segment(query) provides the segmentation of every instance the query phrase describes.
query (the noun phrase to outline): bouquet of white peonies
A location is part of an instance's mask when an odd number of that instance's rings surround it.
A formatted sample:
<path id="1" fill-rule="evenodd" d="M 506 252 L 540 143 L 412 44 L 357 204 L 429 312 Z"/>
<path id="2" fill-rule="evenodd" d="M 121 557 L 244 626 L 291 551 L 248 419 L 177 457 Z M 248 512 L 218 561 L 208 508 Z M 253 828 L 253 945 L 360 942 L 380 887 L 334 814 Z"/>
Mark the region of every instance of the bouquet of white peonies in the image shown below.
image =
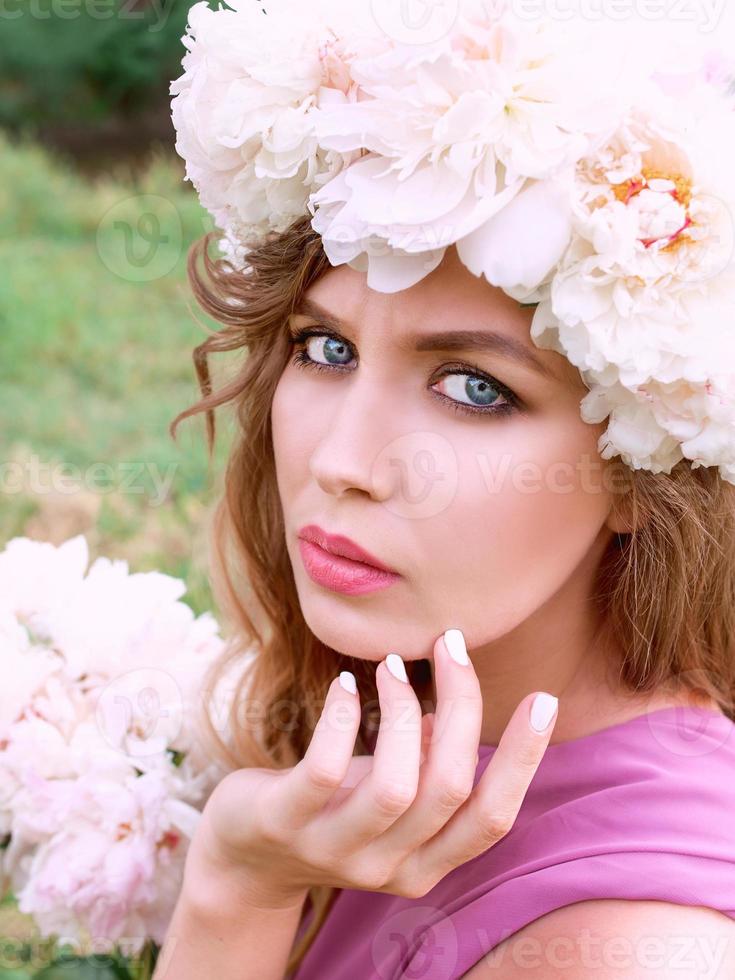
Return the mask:
<path id="1" fill-rule="evenodd" d="M 0 897 L 12 890 L 21 912 L 31 914 L 41 934 L 83 945 L 91 940 L 96 954 L 106 946 L 131 957 L 161 945 L 180 890 L 186 853 L 207 797 L 224 773 L 204 753 L 197 730 L 204 673 L 224 646 L 211 613 L 196 616 L 180 599 L 186 590 L 184 582 L 157 572 L 129 574 L 127 562 L 98 558 L 87 571 L 89 557 L 86 539 L 80 535 L 58 546 L 22 538 L 11 540 L 0 557 Z"/>

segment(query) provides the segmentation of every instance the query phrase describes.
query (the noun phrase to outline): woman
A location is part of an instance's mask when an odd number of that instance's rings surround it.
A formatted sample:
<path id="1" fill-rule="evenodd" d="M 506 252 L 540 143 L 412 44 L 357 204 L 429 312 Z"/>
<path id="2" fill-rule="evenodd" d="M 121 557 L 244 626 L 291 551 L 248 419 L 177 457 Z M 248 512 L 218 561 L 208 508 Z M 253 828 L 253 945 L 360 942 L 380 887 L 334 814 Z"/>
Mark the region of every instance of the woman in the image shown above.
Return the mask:
<path id="1" fill-rule="evenodd" d="M 235 628 L 225 669 L 239 676 L 223 750 L 232 770 L 209 800 L 187 860 L 186 878 L 156 976 L 351 977 L 551 977 L 699 975 L 730 976 L 735 966 L 734 702 L 735 474 L 724 365 L 726 322 L 715 339 L 699 333 L 702 308 L 719 314 L 718 283 L 731 284 L 728 261 L 703 238 L 705 208 L 670 136 L 640 148 L 656 114 L 639 119 L 616 107 L 604 124 L 576 104 L 581 130 L 558 125 L 546 171 L 497 127 L 493 147 L 498 185 L 481 184 L 472 221 L 455 209 L 449 235 L 430 238 L 421 220 L 438 202 L 412 198 L 413 238 L 395 236 L 398 186 L 379 156 L 401 156 L 388 109 L 399 88 L 445 62 L 444 84 L 461 58 L 503 67 L 514 27 L 474 8 L 422 58 L 380 37 L 334 32 L 318 50 L 320 109 L 313 131 L 333 156 L 308 197 L 317 214 L 284 221 L 298 153 L 272 147 L 285 132 L 271 114 L 259 170 L 242 169 L 247 138 L 225 110 L 234 90 L 253 116 L 253 79 L 283 101 L 284 79 L 224 57 L 226 46 L 278 47 L 283 75 L 295 57 L 283 40 L 295 11 L 284 2 L 258 37 L 251 10 L 197 12 L 187 71 L 174 104 L 182 152 L 187 125 L 201 142 L 185 157 L 203 200 L 227 229 L 229 258 L 212 261 L 208 235 L 189 256 L 191 283 L 200 305 L 224 326 L 194 352 L 204 399 L 175 420 L 206 410 L 212 444 L 214 407 L 233 402 L 239 422 L 215 523 L 216 585 Z M 664 271 L 683 329 L 668 335 L 644 305 L 654 284 L 659 309 Z M 248 358 L 218 392 L 212 393 L 206 355 L 243 348 Z M 635 304 L 593 296 L 595 263 L 604 259 L 608 284 L 616 272 Z M 206 109 L 229 127 L 218 157 L 204 161 Z M 515 70 L 536 70 L 538 35 L 518 31 Z M 601 234 L 606 214 L 619 236 L 622 221 L 636 248 Z M 704 364 L 702 335 L 712 352 L 699 392 L 693 363 Z M 611 178 L 624 134 L 621 158 L 636 174 Z M 389 64 L 395 81 L 389 97 L 378 85 Z M 369 151 L 353 156 L 352 125 Z M 662 411 L 676 396 L 679 413 Z"/>

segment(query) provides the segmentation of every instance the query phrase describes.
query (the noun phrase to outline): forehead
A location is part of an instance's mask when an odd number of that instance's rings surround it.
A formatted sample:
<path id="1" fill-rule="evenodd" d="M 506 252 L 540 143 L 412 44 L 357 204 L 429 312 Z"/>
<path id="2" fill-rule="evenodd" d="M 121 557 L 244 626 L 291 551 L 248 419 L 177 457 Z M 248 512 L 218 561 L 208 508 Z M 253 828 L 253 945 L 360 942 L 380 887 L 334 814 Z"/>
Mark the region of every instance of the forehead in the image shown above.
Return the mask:
<path id="1" fill-rule="evenodd" d="M 529 335 L 535 308 L 522 306 L 498 288 L 470 272 L 458 258 L 455 247 L 450 246 L 439 266 L 412 287 L 395 293 L 382 293 L 367 287 L 367 275 L 346 265 L 331 268 L 305 292 L 303 299 L 310 300 L 343 322 L 349 339 L 359 339 L 363 330 L 380 339 L 382 348 L 389 343 L 404 351 L 413 350 L 413 342 L 417 334 L 428 335 L 466 330 L 492 332 L 524 346 L 551 378 L 565 384 L 580 384 L 579 371 L 558 352 L 537 348 Z"/>
<path id="2" fill-rule="evenodd" d="M 329 269 L 321 279 L 310 287 L 306 294 L 324 306 L 328 306 L 330 300 L 339 302 L 343 318 L 357 322 L 385 323 L 397 328 L 411 319 L 435 311 L 438 316 L 472 313 L 475 320 L 490 313 L 503 311 L 510 315 L 514 310 L 523 313 L 518 304 L 484 279 L 473 275 L 460 260 L 454 246 L 449 246 L 439 266 L 410 288 L 393 293 L 384 293 L 368 288 L 366 274 L 344 265 Z M 519 316 L 518 325 L 519 333 L 527 332 L 531 317 L 532 309 L 527 317 Z"/>

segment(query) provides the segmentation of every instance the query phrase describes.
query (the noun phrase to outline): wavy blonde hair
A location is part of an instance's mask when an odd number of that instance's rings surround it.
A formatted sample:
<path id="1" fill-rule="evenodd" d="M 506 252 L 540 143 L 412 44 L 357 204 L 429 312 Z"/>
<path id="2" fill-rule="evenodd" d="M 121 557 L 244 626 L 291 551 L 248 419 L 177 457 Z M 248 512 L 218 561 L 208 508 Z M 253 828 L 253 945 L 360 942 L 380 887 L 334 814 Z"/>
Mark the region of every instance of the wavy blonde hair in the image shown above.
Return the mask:
<path id="1" fill-rule="evenodd" d="M 311 633 L 302 615 L 288 556 L 276 479 L 270 424 L 271 399 L 292 348 L 284 325 L 306 289 L 331 267 L 307 215 L 265 241 L 251 244 L 248 274 L 237 272 L 223 259 L 209 256 L 212 231 L 191 246 L 187 266 L 190 285 L 200 307 L 222 326 L 192 352 L 202 398 L 172 420 L 171 436 L 183 419 L 204 412 L 210 461 L 215 442 L 214 409 L 231 402 L 236 411 L 237 427 L 225 471 L 223 491 L 212 514 L 211 577 L 216 601 L 230 628 L 225 650 L 210 672 L 205 688 L 212 693 L 225 675 L 235 677 L 223 737 L 204 698 L 203 721 L 213 754 L 227 770 L 251 766 L 287 769 L 302 758 L 322 709 L 326 690 L 339 670 L 351 670 L 357 678 L 363 710 L 355 750 L 366 754 L 380 719 L 374 665 L 330 649 Z M 600 566 L 595 593 L 602 619 L 625 651 L 619 666 L 620 681 L 631 691 L 645 692 L 672 685 L 714 699 L 730 719 L 735 720 L 735 490 L 711 468 L 693 468 L 684 460 L 668 476 L 628 470 L 629 490 L 623 499 L 634 531 L 614 535 Z M 297 969 L 340 890 L 321 886 L 310 889 L 304 912 L 313 909 L 313 919 L 291 951 L 287 972 Z M 242 350 L 246 355 L 233 377 L 213 392 L 208 359 L 210 354 Z M 431 675 L 428 659 L 405 664 L 421 705 L 430 705 Z M 259 717 L 243 725 L 240 714 L 256 701 Z M 287 723 L 282 716 L 283 705 L 291 712 Z"/>

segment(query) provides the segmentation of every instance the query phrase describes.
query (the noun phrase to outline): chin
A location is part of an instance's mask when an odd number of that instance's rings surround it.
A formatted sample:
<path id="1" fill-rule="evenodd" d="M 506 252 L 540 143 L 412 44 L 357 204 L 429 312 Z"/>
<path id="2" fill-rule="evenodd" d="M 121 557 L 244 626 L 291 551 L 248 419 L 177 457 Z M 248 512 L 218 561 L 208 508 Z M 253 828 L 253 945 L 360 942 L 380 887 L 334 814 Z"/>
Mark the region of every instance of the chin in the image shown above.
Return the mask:
<path id="1" fill-rule="evenodd" d="M 403 626 L 397 630 L 395 614 L 381 615 L 374 606 L 364 602 L 364 597 L 350 599 L 340 596 L 318 596 L 299 593 L 302 614 L 309 629 L 325 645 L 344 655 L 377 663 L 392 651 L 398 652 L 405 661 L 430 657 L 436 636 L 429 636 L 426 628 L 403 619 Z M 423 635 L 425 642 L 420 642 Z"/>

